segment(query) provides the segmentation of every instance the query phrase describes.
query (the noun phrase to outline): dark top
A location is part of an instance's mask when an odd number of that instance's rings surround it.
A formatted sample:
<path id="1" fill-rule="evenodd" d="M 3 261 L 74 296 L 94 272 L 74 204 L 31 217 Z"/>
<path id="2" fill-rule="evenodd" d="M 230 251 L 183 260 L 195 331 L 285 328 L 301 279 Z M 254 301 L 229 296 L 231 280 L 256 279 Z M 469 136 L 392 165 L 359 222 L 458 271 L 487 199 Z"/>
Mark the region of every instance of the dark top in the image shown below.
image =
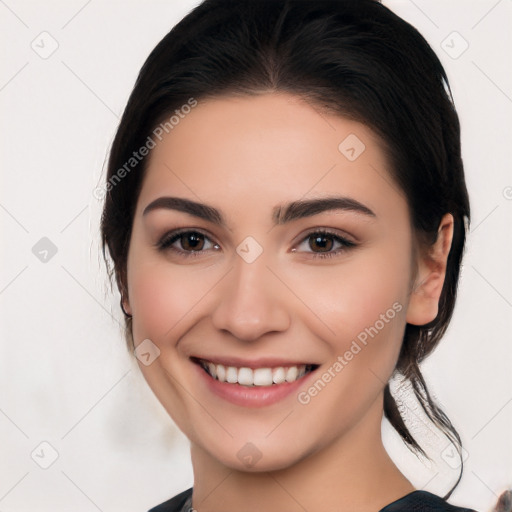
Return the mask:
<path id="1" fill-rule="evenodd" d="M 415 490 L 401 498 L 382 508 L 379 512 L 476 512 L 472 509 L 462 508 L 450 504 L 438 496 L 429 492 L 421 490 Z M 192 487 L 171 499 L 151 509 L 149 512 L 193 512 L 192 505 Z"/>

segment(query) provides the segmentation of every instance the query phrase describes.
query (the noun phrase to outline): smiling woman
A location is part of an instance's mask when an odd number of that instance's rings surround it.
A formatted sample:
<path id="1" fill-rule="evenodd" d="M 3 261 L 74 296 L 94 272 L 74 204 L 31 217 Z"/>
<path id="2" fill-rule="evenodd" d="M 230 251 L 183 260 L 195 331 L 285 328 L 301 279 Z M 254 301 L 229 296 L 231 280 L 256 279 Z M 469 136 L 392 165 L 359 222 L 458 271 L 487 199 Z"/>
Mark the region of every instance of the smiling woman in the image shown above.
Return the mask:
<path id="1" fill-rule="evenodd" d="M 143 66 L 123 116 L 110 155 L 107 182 L 180 106 L 194 103 L 171 129 L 160 129 L 158 140 L 137 167 L 107 191 L 102 220 L 103 247 L 110 255 L 125 314 L 128 348 L 148 357 L 139 366 L 153 392 L 190 441 L 195 486 L 153 510 L 157 511 L 190 510 L 218 512 L 268 510 L 348 510 L 365 512 L 419 510 L 460 511 L 446 501 L 455 486 L 442 498 L 415 488 L 394 464 L 382 444 L 381 425 L 383 413 L 413 452 L 426 454 L 405 423 L 388 383 L 395 374 L 407 379 L 427 416 L 462 453 L 458 432 L 430 395 L 418 366 L 439 343 L 452 315 L 470 210 L 461 160 L 459 124 L 443 68 L 428 44 L 415 29 L 374 0 L 258 1 L 206 0 L 189 14 L 159 43 Z"/>

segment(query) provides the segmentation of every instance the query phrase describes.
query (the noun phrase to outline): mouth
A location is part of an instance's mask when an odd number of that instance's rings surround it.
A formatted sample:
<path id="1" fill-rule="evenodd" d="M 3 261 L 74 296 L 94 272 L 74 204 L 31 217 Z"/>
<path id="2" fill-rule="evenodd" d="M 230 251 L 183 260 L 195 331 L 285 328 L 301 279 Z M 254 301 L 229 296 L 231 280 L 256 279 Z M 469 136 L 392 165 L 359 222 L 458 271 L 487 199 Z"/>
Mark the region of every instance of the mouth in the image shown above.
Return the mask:
<path id="1" fill-rule="evenodd" d="M 264 366 L 260 367 L 238 366 L 230 366 L 213 362 L 208 360 L 192 357 L 192 361 L 198 365 L 213 379 L 222 383 L 237 384 L 248 388 L 259 387 L 271 387 L 286 383 L 292 383 L 301 379 L 318 368 L 318 364 L 284 364 L 277 366 Z"/>

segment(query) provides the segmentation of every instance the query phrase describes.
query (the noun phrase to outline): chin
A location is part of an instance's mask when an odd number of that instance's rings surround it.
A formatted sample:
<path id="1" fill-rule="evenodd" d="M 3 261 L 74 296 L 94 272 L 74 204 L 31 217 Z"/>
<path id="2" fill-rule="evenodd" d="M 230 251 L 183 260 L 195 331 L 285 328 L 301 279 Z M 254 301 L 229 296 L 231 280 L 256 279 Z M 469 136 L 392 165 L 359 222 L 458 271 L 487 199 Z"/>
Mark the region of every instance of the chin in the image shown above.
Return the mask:
<path id="1" fill-rule="evenodd" d="M 252 473 L 270 472 L 283 470 L 295 465 L 307 456 L 302 449 L 300 453 L 292 450 L 297 446 L 286 446 L 284 439 L 277 439 L 272 442 L 263 439 L 261 442 L 257 440 L 243 443 L 232 441 L 229 446 L 226 444 L 214 448 L 210 447 L 207 451 L 211 456 L 225 466 L 233 470 L 238 471 Z"/>

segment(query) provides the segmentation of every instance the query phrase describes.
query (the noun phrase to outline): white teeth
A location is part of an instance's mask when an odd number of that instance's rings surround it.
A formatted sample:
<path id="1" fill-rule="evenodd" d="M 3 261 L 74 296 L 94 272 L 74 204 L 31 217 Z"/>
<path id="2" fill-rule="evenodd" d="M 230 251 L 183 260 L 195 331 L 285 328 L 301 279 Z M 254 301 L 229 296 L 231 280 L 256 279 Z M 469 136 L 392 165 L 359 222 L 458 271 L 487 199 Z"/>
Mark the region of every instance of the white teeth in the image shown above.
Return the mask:
<path id="1" fill-rule="evenodd" d="M 224 366 L 220 364 L 216 365 L 213 366 L 216 366 L 216 376 L 219 381 L 224 382 L 226 381 L 226 370 Z"/>
<path id="2" fill-rule="evenodd" d="M 242 385 L 251 386 L 253 383 L 253 371 L 252 369 L 243 367 L 238 370 L 238 383 Z"/>
<path id="3" fill-rule="evenodd" d="M 269 368 L 259 368 L 254 371 L 254 379 L 253 384 L 256 386 L 269 386 L 273 384 L 272 375 L 272 370 Z"/>
<path id="4" fill-rule="evenodd" d="M 280 367 L 273 370 L 273 382 L 276 384 L 280 384 L 286 381 L 286 373 L 283 367 Z"/>
<path id="5" fill-rule="evenodd" d="M 286 381 L 288 382 L 292 382 L 296 380 L 298 375 L 298 368 L 295 366 L 289 367 L 286 373 Z"/>
<path id="6" fill-rule="evenodd" d="M 238 372 L 237 368 L 233 367 L 228 367 L 226 371 L 226 379 L 228 383 L 237 383 L 238 381 Z"/>
<path id="7" fill-rule="evenodd" d="M 309 366 L 304 365 L 286 367 L 266 368 L 261 368 L 253 369 L 246 367 L 239 368 L 231 366 L 226 366 L 208 361 L 202 360 L 201 364 L 213 378 L 223 382 L 227 382 L 233 384 L 237 383 L 244 386 L 270 386 L 274 384 L 281 384 L 285 382 L 294 382 L 313 369 Z"/>
<path id="8" fill-rule="evenodd" d="M 212 362 L 208 362 L 207 365 L 208 365 L 208 369 L 211 375 L 215 378 L 216 376 L 216 365 L 213 363 Z"/>

